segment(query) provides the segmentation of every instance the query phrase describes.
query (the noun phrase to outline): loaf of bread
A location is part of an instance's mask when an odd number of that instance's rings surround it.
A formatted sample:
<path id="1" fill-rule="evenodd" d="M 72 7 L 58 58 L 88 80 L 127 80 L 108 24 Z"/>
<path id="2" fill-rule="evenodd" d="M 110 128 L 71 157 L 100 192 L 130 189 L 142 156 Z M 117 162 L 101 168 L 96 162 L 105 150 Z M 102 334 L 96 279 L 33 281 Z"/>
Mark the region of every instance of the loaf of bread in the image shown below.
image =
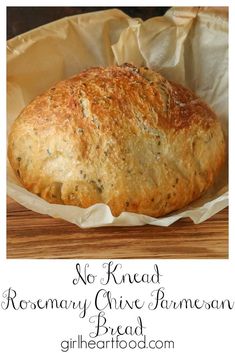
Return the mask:
<path id="1" fill-rule="evenodd" d="M 118 66 L 90 68 L 71 78 L 58 83 L 36 98 L 24 109 L 14 123 L 9 136 L 8 156 L 12 167 L 24 187 L 51 203 L 74 205 L 85 208 L 97 203 L 106 203 L 115 217 L 124 211 L 135 212 L 158 217 L 183 207 L 199 197 L 211 186 L 222 167 L 225 157 L 225 143 L 220 123 L 209 106 L 189 90 L 176 83 L 167 80 L 159 74 L 145 67 L 138 68 L 129 64 Z"/>

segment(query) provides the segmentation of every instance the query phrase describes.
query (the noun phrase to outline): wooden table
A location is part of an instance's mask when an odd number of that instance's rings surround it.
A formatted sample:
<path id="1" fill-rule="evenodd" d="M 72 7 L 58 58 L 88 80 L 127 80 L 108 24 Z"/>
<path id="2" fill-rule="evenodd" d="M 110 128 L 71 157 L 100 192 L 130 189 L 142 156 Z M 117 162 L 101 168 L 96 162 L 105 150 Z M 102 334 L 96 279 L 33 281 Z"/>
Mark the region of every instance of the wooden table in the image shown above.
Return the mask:
<path id="1" fill-rule="evenodd" d="M 88 259 L 115 258 L 138 258 L 191 259 L 200 258 L 223 259 L 228 258 L 228 209 L 223 210 L 210 219 L 196 226 L 190 219 L 183 219 L 168 227 L 147 226 L 137 227 L 107 227 L 88 229 L 82 229 L 65 221 L 36 213 L 29 210 L 20 205 L 8 197 L 7 202 L 7 258 L 73 258 L 80 259 L 84 258 Z"/>

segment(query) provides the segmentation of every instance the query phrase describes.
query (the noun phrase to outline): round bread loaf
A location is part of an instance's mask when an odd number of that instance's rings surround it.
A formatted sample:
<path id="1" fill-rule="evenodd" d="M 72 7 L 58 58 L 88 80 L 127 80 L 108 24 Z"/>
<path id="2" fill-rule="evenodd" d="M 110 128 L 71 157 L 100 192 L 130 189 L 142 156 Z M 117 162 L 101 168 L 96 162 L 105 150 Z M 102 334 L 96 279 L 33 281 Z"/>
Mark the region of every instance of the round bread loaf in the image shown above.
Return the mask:
<path id="1" fill-rule="evenodd" d="M 124 211 L 140 213 L 157 217 L 181 208 L 200 197 L 214 181 L 225 159 L 225 144 L 222 129 L 215 115 L 206 103 L 189 90 L 178 84 L 168 81 L 161 75 L 147 68 L 137 68 L 129 64 L 118 66 L 90 68 L 71 78 L 60 82 L 33 100 L 21 113 L 14 123 L 10 132 L 8 154 L 11 165 L 24 187 L 51 203 L 74 205 L 85 208 L 97 203 L 104 203 L 109 205 L 113 215 L 117 216 Z"/>

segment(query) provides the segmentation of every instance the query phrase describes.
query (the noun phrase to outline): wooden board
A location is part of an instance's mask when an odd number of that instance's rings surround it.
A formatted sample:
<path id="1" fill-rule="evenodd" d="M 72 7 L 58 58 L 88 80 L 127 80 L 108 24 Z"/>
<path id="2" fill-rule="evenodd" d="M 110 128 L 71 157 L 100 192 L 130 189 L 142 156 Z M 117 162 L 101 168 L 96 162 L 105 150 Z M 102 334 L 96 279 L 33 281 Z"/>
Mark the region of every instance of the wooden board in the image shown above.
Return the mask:
<path id="1" fill-rule="evenodd" d="M 210 219 L 196 226 L 190 219 L 183 219 L 168 227 L 147 226 L 137 227 L 107 227 L 88 229 L 82 229 L 65 221 L 38 214 L 25 208 L 8 197 L 7 202 L 7 258 L 67 258 L 85 259 L 116 258 L 157 258 L 174 259 L 179 258 L 183 259 L 206 258 L 228 258 L 228 209 L 225 209 Z"/>

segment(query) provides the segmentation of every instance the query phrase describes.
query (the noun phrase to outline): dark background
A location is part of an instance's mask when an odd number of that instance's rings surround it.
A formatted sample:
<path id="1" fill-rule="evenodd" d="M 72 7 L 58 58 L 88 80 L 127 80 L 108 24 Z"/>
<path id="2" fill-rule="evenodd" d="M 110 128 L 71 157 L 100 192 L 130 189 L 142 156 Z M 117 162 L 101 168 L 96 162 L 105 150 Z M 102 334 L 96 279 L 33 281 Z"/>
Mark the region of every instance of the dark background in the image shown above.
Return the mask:
<path id="1" fill-rule="evenodd" d="M 121 10 L 131 17 L 138 17 L 144 20 L 157 16 L 162 16 L 170 7 L 7 7 L 7 39 L 13 38 L 15 36 L 28 31 L 34 28 L 53 21 L 57 20 L 66 16 L 71 16 L 73 15 L 102 10 L 116 8 Z"/>

